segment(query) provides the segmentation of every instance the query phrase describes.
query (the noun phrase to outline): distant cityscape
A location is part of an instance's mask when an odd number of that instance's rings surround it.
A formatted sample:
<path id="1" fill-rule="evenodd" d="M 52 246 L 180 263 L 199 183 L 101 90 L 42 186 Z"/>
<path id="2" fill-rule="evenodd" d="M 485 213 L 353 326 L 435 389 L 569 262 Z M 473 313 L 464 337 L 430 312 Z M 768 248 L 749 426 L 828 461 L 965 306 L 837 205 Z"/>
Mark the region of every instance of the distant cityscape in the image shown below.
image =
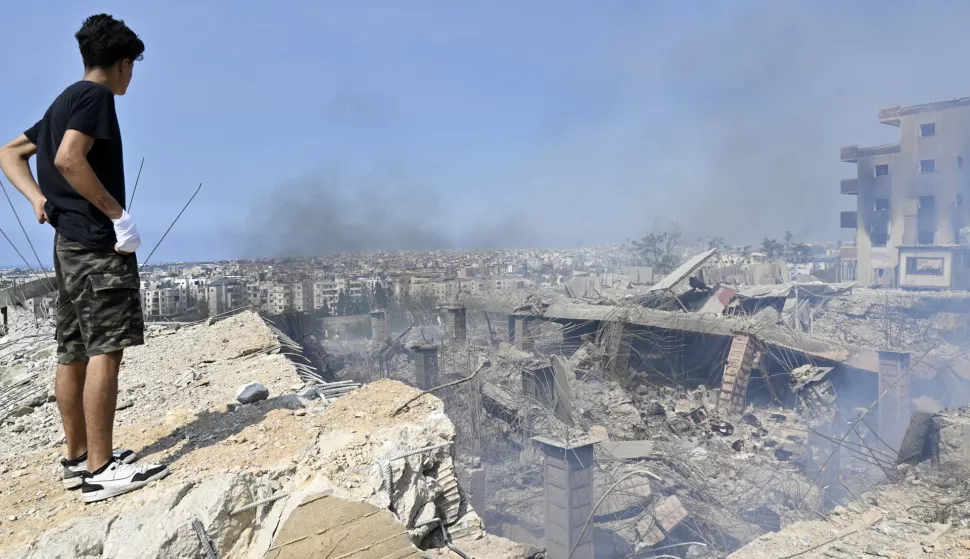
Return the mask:
<path id="1" fill-rule="evenodd" d="M 723 245 L 719 239 L 699 239 L 688 245 L 674 247 L 668 261 L 655 266 L 631 245 L 613 245 L 557 250 L 531 250 L 383 252 L 339 254 L 325 257 L 156 264 L 145 268 L 141 275 L 142 308 L 147 321 L 196 321 L 248 306 L 269 315 L 313 310 L 321 316 L 359 315 L 406 301 L 417 301 L 432 305 L 449 303 L 462 294 L 481 294 L 535 287 L 557 287 L 578 275 L 596 275 L 608 284 L 648 285 L 672 270 L 668 268 L 689 256 L 716 246 L 723 264 L 760 263 L 784 257 L 794 276 L 815 274 L 829 281 L 838 281 L 839 244 L 835 242 L 787 243 L 766 239 L 760 247 Z M 0 271 L 0 288 L 35 279 L 37 271 L 14 268 Z M 48 314 L 53 305 L 52 295 L 26 301 L 38 317 Z"/>

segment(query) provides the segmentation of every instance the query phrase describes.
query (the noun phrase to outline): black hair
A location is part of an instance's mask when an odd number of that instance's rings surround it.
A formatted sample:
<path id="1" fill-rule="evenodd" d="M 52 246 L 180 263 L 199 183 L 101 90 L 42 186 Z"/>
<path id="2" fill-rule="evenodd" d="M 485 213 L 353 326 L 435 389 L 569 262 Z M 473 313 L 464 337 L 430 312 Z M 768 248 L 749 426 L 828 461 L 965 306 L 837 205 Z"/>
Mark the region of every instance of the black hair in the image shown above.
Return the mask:
<path id="1" fill-rule="evenodd" d="M 125 25 L 124 21 L 114 19 L 111 15 L 103 14 L 97 14 L 85 19 L 80 30 L 75 35 L 78 42 L 84 65 L 86 69 L 95 68 L 107 68 L 124 59 L 128 59 L 133 61 L 140 60 L 145 49 L 145 45 L 132 30 Z"/>

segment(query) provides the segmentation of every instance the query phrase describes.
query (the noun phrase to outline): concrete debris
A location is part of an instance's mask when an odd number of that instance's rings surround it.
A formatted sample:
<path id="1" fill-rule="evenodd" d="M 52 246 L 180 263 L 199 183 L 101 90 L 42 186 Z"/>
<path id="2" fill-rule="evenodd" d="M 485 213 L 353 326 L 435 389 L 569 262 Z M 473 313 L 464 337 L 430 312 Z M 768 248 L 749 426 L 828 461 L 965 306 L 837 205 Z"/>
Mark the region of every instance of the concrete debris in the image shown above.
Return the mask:
<path id="1" fill-rule="evenodd" d="M 239 388 L 236 394 L 236 400 L 243 404 L 250 404 L 267 399 L 269 396 L 269 390 L 264 386 L 257 382 L 251 382 Z"/>
<path id="2" fill-rule="evenodd" d="M 920 410 L 915 410 L 901 443 L 895 463 L 899 465 L 916 465 L 928 461 L 941 470 L 955 474 L 963 473 L 970 476 L 970 407 L 937 413 L 930 413 Z"/>
<path id="3" fill-rule="evenodd" d="M 308 371 L 283 333 L 264 326 L 244 348 L 222 323 L 254 320 L 244 314 L 215 324 L 153 331 L 151 342 L 170 349 L 198 342 L 179 363 L 132 350 L 133 366 L 162 365 L 163 375 L 134 374 L 122 389 L 120 435 L 133 439 L 147 458 L 171 461 L 174 474 L 145 493 L 192 504 L 173 520 L 171 545 L 190 555 L 191 523 L 196 518 L 222 554 L 245 557 L 299 556 L 299 544 L 274 527 L 303 526 L 305 541 L 363 557 L 382 533 L 403 556 L 447 557 L 447 536 L 470 556 L 484 558 L 536 556 L 545 544 L 552 554 L 580 538 L 562 525 L 546 526 L 547 507 L 563 494 L 582 503 L 569 509 L 569 527 L 593 519 L 579 547 L 602 556 L 663 555 L 670 545 L 702 541 L 667 553 L 699 559 L 807 557 L 959 557 L 970 537 L 970 498 L 966 483 L 970 453 L 970 412 L 945 408 L 970 397 L 960 336 L 970 330 L 942 296 L 927 309 L 926 298 L 781 277 L 771 285 L 726 285 L 710 280 L 701 255 L 651 289 L 608 275 L 572 278 L 564 291 L 518 293 L 495 306 L 466 313 L 462 336 L 453 321 L 407 317 L 409 327 L 396 338 L 392 310 L 387 310 L 387 345 L 366 340 L 339 355 L 342 370 L 325 384 Z M 69 522 L 106 520 L 103 538 L 63 540 L 65 552 L 110 557 L 106 550 L 116 529 L 158 553 L 158 535 L 149 528 L 126 528 L 142 517 L 122 499 L 80 514 L 62 497 L 32 497 L 45 482 L 39 472 L 57 462 L 56 407 L 47 401 L 50 377 L 35 381 L 53 357 L 44 345 L 5 360 L 3 374 L 40 390 L 15 406 L 33 410 L 0 425 L 0 505 L 18 520 L 0 522 L 0 552 L 32 548 Z M 913 352 L 912 385 L 891 409 L 880 401 L 879 353 L 872 348 Z M 211 484 L 211 502 L 233 501 L 252 520 L 228 541 L 237 521 L 188 498 Z M 880 416 L 910 418 L 911 402 L 917 409 L 904 438 L 884 437 Z M 251 381 L 266 387 L 263 399 L 237 406 L 232 399 L 238 387 Z M 314 530 L 314 509 L 327 505 L 338 512 L 330 528 Z M 435 348 L 432 374 L 407 348 Z M 568 480 L 557 487 L 553 458 L 568 466 Z M 402 403 L 420 394 L 414 384 L 433 391 L 391 416 Z M 464 380 L 485 359 L 492 364 L 473 380 Z M 328 360 L 342 343 L 326 335 Z M 489 531 L 513 538 L 522 545 L 508 547 Z M 426 314 L 464 311 L 450 304 Z M 559 441 L 559 455 L 550 454 L 548 441 Z"/>
<path id="4" fill-rule="evenodd" d="M 789 525 L 774 533 L 765 535 L 730 555 L 729 559 L 765 559 L 795 555 L 812 559 L 867 556 L 904 558 L 925 556 L 961 558 L 967 556 L 967 547 L 962 544 L 970 535 L 970 489 L 967 484 L 970 440 L 970 408 L 933 414 L 917 411 L 914 415 L 898 456 L 897 479 L 859 494 L 858 499 L 834 508 L 824 521 L 803 521 Z"/>
<path id="5" fill-rule="evenodd" d="M 789 376 L 789 386 L 792 392 L 798 396 L 800 402 L 814 419 L 826 419 L 831 420 L 836 412 L 836 394 L 833 384 L 827 377 L 834 369 L 833 367 L 822 367 L 811 364 L 806 364 L 792 370 Z"/>
<path id="6" fill-rule="evenodd" d="M 937 464 L 939 459 L 939 419 L 935 414 L 926 412 L 922 410 L 915 410 L 900 445 L 896 460 L 896 465 L 904 464 L 915 465 L 927 460 L 932 460 Z"/>
<path id="7" fill-rule="evenodd" d="M 602 457 L 606 457 L 617 460 L 641 460 L 649 458 L 653 453 L 654 448 L 652 442 L 648 440 L 636 441 L 610 441 L 606 440 L 598 443 L 596 451 Z"/>
<path id="8" fill-rule="evenodd" d="M 300 559 L 314 556 L 322 550 L 328 550 L 328 556 L 361 559 L 379 559 L 390 557 L 402 559 L 420 556 L 420 552 L 410 544 L 408 534 L 391 513 L 364 502 L 350 501 L 327 495 L 307 496 L 290 514 L 277 533 L 272 546 L 263 554 L 264 559 Z"/>
<path id="9" fill-rule="evenodd" d="M 669 533 L 681 522 L 689 515 L 676 495 L 670 495 L 663 500 L 653 509 L 653 516 L 657 523 L 665 532 Z"/>
<path id="10" fill-rule="evenodd" d="M 277 526 L 284 526 L 303 502 L 318 495 L 379 510 L 400 537 L 398 550 L 419 556 L 421 548 L 444 545 L 438 524 L 425 522 L 439 516 L 450 530 L 466 537 L 455 545 L 473 545 L 483 559 L 520 557 L 511 541 L 489 535 L 455 479 L 452 444 L 456 432 L 439 399 L 427 395 L 393 418 L 390 413 L 418 391 L 389 379 L 344 392 L 337 400 L 307 398 L 291 392 L 299 376 L 291 361 L 270 352 L 278 340 L 252 313 L 242 313 L 208 326 L 187 327 L 161 335 L 151 327 L 149 345 L 128 351 L 121 376 L 121 407 L 116 435 L 120 443 L 138 451 L 144 460 L 169 464 L 172 475 L 132 494 L 85 508 L 74 493 L 62 491 L 55 473 L 61 442 L 55 404 L 47 402 L 0 428 L 0 503 L 6 514 L 0 521 L 0 559 L 61 557 L 136 558 L 205 556 L 196 521 L 220 557 L 272 557 L 284 547 Z M 257 383 L 274 396 L 244 404 L 230 403 L 240 384 Z M 392 462 L 392 497 L 382 490 L 376 464 L 402 454 L 410 456 Z M 375 529 L 342 540 L 351 554 L 384 531 Z M 310 515 L 315 523 L 327 518 L 339 524 L 347 520 L 332 503 L 325 514 Z M 186 364 L 195 380 L 178 388 L 175 381 L 186 376 Z M 38 368 L 50 365 L 48 352 Z M 343 538 L 346 529 L 331 534 Z"/>

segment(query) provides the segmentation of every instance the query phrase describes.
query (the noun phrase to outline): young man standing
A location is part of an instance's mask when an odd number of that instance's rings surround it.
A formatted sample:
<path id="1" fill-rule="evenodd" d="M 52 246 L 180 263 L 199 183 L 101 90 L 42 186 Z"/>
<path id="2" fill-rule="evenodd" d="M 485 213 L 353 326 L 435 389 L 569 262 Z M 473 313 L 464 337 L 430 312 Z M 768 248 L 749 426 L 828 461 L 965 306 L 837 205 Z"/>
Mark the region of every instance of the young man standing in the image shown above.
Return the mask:
<path id="1" fill-rule="evenodd" d="M 131 80 L 134 62 L 142 59 L 145 44 L 121 21 L 102 13 L 86 19 L 76 35 L 85 69 L 83 79 L 66 88 L 53 102 L 40 121 L 0 150 L 0 167 L 17 189 L 29 200 L 39 223 L 49 222 L 56 229 L 54 259 L 58 291 L 56 335 L 58 363 L 54 390 L 67 442 L 67 458 L 62 461 L 65 487 L 81 487 L 83 502 L 95 502 L 137 489 L 168 474 L 165 466 L 133 466 L 134 452 L 112 449 L 113 422 L 116 404 L 118 374 L 124 348 L 144 344 L 144 326 L 140 302 L 140 282 L 135 251 L 141 243 L 133 219 L 127 212 L 121 135 L 115 109 L 115 95 L 124 95 Z M 27 161 L 36 153 L 38 181 L 33 176 Z"/>

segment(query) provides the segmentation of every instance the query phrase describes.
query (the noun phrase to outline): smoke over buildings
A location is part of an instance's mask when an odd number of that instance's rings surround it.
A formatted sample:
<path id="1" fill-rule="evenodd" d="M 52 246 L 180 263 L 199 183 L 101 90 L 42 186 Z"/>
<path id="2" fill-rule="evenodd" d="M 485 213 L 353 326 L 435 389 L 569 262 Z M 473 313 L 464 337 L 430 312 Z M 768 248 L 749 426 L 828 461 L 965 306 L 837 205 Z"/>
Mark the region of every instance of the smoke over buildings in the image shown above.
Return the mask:
<path id="1" fill-rule="evenodd" d="M 296 220 L 271 219 L 263 233 L 281 230 L 280 237 L 247 244 L 247 248 L 266 246 L 277 255 L 293 236 L 306 235 L 305 250 L 463 246 L 573 245 L 576 241 L 615 242 L 638 236 L 656 220 L 682 222 L 691 236 L 719 235 L 731 242 L 749 243 L 790 230 L 800 238 L 833 238 L 839 235 L 838 212 L 852 206 L 836 189 L 845 171 L 833 155 L 847 141 L 868 145 L 893 141 L 892 131 L 873 122 L 877 108 L 896 103 L 906 105 L 961 96 L 970 90 L 970 78 L 954 71 L 952 61 L 924 53 L 962 52 L 968 44 L 958 22 L 970 13 L 970 6 L 950 5 L 946 19 L 915 6 L 889 10 L 877 4 L 787 6 L 768 3 L 708 6 L 706 14 L 640 14 L 604 39 L 605 21 L 589 20 L 589 35 L 570 48 L 561 36 L 530 51 L 529 65 L 543 69 L 527 80 L 555 86 L 542 92 L 542 104 L 513 81 L 473 94 L 448 82 L 449 76 L 435 72 L 443 102 L 434 107 L 404 98 L 408 86 L 388 78 L 378 93 L 336 94 L 324 103 L 326 116 L 356 146 L 379 144 L 385 149 L 353 153 L 372 167 L 385 160 L 408 162 L 409 178 L 371 172 L 379 178 L 346 180 L 295 168 L 302 179 L 282 183 L 269 194 L 280 217 L 307 214 Z M 435 31 L 429 40 L 461 50 L 488 39 L 481 29 L 509 32 L 509 42 L 494 46 L 494 58 L 504 60 L 526 45 L 528 33 L 495 16 L 461 22 L 453 31 Z M 429 165 L 420 140 L 431 130 L 448 138 L 448 151 Z M 252 201 L 257 214 L 267 212 L 264 198 Z M 488 119 L 483 130 L 468 127 L 475 119 Z M 568 23 L 551 32 L 566 35 Z M 509 144 L 497 152 L 495 142 Z M 486 101 L 501 94 L 501 103 Z"/>
<path id="2" fill-rule="evenodd" d="M 234 235 L 243 256 L 318 256 L 341 252 L 380 250 L 415 250 L 460 247 L 481 249 L 525 246 L 538 240 L 531 233 L 528 219 L 519 212 L 473 214 L 456 219 L 442 204 L 441 194 L 412 180 L 400 169 L 386 168 L 365 176 L 350 177 L 337 171 L 322 172 L 296 179 L 285 180 L 270 189 L 250 209 L 247 220 Z"/>

